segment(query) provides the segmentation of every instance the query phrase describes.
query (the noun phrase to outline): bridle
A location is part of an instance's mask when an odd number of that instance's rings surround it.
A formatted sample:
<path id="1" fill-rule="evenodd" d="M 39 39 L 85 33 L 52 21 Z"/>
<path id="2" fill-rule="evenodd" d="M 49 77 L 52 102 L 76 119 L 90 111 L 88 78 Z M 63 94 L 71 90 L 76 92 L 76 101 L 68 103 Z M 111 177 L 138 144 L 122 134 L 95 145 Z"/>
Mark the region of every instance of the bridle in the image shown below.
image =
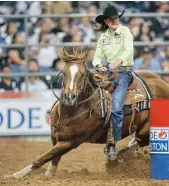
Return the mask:
<path id="1" fill-rule="evenodd" d="M 82 79 L 82 81 L 78 94 L 76 95 L 79 95 L 83 89 L 85 82 L 86 81 L 88 81 L 90 86 L 93 88 L 94 88 L 89 79 L 87 75 L 87 70 L 88 70 L 86 66 L 87 65 L 83 65 L 86 64 L 81 61 L 71 61 L 68 63 L 73 63 L 80 64 L 85 66 L 85 73 Z M 78 96 L 77 96 L 76 101 L 76 105 L 79 105 L 84 103 L 90 100 L 94 97 L 101 87 L 101 86 L 104 81 L 104 77 L 103 79 L 99 84 L 99 85 L 97 84 L 98 87 L 96 89 L 93 94 L 89 97 L 83 100 L 78 102 L 77 100 L 78 98 Z M 57 77 L 61 75 L 64 71 L 60 71 L 62 72 L 58 73 L 52 81 L 51 84 L 51 88 L 54 95 L 58 100 L 59 101 L 62 103 L 62 99 L 56 95 L 53 89 L 53 83 Z"/>

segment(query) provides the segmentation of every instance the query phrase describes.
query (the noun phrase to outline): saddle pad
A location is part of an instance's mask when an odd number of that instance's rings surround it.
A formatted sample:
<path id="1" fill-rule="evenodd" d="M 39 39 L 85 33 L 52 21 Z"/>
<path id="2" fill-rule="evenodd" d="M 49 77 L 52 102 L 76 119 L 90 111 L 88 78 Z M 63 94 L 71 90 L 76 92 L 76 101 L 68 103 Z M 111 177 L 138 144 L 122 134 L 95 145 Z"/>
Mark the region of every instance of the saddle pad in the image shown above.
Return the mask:
<path id="1" fill-rule="evenodd" d="M 150 101 L 147 97 L 144 101 L 136 103 L 136 112 L 140 112 L 146 110 L 150 109 L 149 108 L 149 105 Z M 123 109 L 124 116 L 128 116 L 132 114 L 132 109 L 131 105 L 125 105 L 124 104 Z"/>
<path id="2" fill-rule="evenodd" d="M 147 98 L 147 94 L 145 89 L 142 85 L 138 79 L 138 77 L 136 77 L 137 81 L 137 83 L 134 89 L 132 90 L 127 91 L 124 103 L 124 105 L 130 105 L 134 103 L 142 102 L 143 101 Z"/>

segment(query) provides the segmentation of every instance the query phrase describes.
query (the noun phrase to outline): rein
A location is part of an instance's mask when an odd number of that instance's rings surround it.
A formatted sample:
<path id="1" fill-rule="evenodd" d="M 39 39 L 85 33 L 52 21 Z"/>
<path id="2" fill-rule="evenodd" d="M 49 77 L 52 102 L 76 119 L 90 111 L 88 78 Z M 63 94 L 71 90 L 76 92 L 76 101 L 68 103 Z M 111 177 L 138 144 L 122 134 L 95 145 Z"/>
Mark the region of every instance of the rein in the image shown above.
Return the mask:
<path id="1" fill-rule="evenodd" d="M 53 83 L 58 76 L 61 76 L 59 75 L 63 73 L 63 71 L 61 71 L 61 72 L 57 74 L 54 78 L 51 83 L 51 89 L 55 97 L 61 102 L 62 102 L 61 98 L 58 97 L 55 93 L 53 89 Z"/>

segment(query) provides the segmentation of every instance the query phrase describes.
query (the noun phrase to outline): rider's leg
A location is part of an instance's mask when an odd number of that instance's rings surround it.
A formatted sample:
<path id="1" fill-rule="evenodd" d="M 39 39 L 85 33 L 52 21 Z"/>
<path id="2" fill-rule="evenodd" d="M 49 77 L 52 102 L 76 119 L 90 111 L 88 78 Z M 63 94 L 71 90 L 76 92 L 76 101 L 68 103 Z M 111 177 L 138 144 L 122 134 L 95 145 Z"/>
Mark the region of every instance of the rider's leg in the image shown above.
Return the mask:
<path id="1" fill-rule="evenodd" d="M 118 78 L 116 82 L 116 88 L 113 93 L 112 98 L 112 122 L 113 134 L 115 142 L 115 143 L 119 140 L 121 139 L 121 129 L 122 127 L 124 114 L 123 113 L 123 104 L 127 90 L 128 87 L 132 77 L 130 73 L 122 72 L 123 73 L 119 73 Z M 116 158 L 116 150 L 115 145 L 110 145 L 108 151 L 109 158 L 113 160 L 114 159 Z"/>

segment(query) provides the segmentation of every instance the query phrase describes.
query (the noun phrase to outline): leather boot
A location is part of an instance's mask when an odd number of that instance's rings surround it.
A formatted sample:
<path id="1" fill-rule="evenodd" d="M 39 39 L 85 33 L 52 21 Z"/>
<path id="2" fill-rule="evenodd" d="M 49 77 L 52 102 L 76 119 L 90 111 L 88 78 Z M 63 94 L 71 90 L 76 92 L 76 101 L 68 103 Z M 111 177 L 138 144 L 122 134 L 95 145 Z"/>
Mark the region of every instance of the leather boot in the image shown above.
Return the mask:
<path id="1" fill-rule="evenodd" d="M 121 128 L 119 128 L 115 126 L 113 126 L 113 133 L 114 139 L 116 142 L 120 140 L 121 138 Z"/>
<path id="2" fill-rule="evenodd" d="M 109 160 L 115 160 L 116 158 L 117 153 L 116 150 L 115 145 L 116 143 L 114 137 L 113 133 L 114 135 L 113 129 L 111 124 L 110 127 L 108 130 L 107 141 L 107 145 L 105 149 L 105 153 L 107 156 Z"/>
<path id="3" fill-rule="evenodd" d="M 116 128 L 118 127 L 113 126 L 113 131 L 111 130 L 112 135 L 111 136 L 115 137 L 113 138 L 114 142 L 113 140 L 114 143 L 109 143 L 107 149 L 107 155 L 109 160 L 115 160 L 117 155 L 116 144 L 117 141 L 121 139 L 121 128 Z"/>
<path id="4" fill-rule="evenodd" d="M 107 155 L 109 160 L 115 160 L 117 155 L 117 153 L 115 145 L 109 145 L 107 149 Z"/>

